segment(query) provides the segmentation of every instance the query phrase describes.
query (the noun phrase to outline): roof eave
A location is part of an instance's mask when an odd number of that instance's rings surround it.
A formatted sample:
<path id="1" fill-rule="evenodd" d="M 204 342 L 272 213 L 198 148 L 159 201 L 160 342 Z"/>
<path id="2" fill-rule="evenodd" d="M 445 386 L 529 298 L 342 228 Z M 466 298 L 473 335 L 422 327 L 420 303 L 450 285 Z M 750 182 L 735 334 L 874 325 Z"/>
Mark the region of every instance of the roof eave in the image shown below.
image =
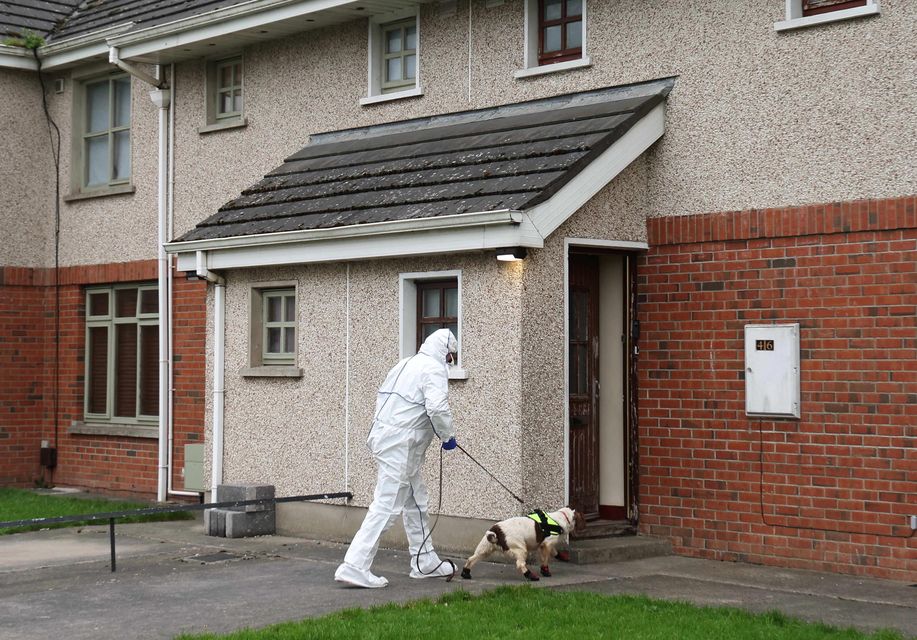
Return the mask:
<path id="1" fill-rule="evenodd" d="M 168 253 L 178 254 L 178 270 L 191 270 L 195 268 L 197 251 L 207 252 L 207 267 L 216 270 L 234 268 L 384 258 L 415 255 L 449 253 L 491 249 L 508 246 L 543 247 L 543 239 L 537 232 L 526 214 L 517 211 L 502 210 L 338 227 L 333 228 L 167 243 L 165 247 Z"/>
<path id="2" fill-rule="evenodd" d="M 0 44 L 0 67 L 4 68 L 33 71 L 37 70 L 38 66 L 31 51 L 23 48 L 5 45 Z"/>
<path id="3" fill-rule="evenodd" d="M 91 33 L 53 41 L 39 49 L 42 61 L 42 70 L 60 69 L 72 65 L 81 63 L 93 58 L 101 57 L 107 60 L 109 47 L 106 39 L 129 30 L 133 27 L 134 22 L 128 22 L 95 31 Z"/>

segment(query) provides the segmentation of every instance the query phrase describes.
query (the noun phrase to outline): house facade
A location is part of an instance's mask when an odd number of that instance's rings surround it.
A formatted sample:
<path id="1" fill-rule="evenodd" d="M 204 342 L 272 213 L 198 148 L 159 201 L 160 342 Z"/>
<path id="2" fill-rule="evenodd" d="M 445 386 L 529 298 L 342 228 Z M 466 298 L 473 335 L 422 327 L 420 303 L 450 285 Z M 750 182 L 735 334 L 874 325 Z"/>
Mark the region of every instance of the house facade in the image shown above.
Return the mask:
<path id="1" fill-rule="evenodd" d="M 375 472 L 364 443 L 378 383 L 396 359 L 410 355 L 426 331 L 448 325 L 457 331 L 462 351 L 449 388 L 461 444 L 527 501 L 548 506 L 571 501 L 597 518 L 631 520 L 641 533 L 667 537 L 683 554 L 909 580 L 917 571 L 911 516 L 917 516 L 917 357 L 917 183 L 912 42 L 917 15 L 903 0 L 670 3 L 492 1 L 386 2 L 183 3 L 157 14 L 86 10 L 49 21 L 40 55 L 48 112 L 60 131 L 60 198 L 56 198 L 54 156 L 34 56 L 17 46 L 0 47 L 5 155 L 0 164 L 2 247 L 0 346 L 4 375 L 0 448 L 5 484 L 48 482 L 167 497 L 199 489 L 185 484 L 185 445 L 203 444 L 203 489 L 217 482 L 271 482 L 281 495 L 350 489 L 352 504 L 297 508 L 321 515 L 323 534 L 342 537 L 371 498 Z M 519 505 L 470 461 L 454 452 L 444 459 L 442 509 L 458 525 L 515 514 Z M 772 349 L 789 381 L 760 375 L 757 362 Z M 779 386 L 781 407 L 753 405 Z M 298 521 L 293 506 L 279 516 L 292 532 Z M 56 467 L 41 466 L 42 449 L 56 450 Z"/>

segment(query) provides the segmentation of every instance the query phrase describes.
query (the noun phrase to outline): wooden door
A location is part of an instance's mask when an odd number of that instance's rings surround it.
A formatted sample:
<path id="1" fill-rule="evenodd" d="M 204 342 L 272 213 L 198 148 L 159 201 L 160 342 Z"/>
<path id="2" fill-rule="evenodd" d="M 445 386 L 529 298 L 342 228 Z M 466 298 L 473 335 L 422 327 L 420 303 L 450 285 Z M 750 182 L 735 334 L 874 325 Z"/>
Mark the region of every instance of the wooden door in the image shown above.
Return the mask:
<path id="1" fill-rule="evenodd" d="M 599 265 L 597 256 L 571 254 L 569 258 L 569 315 L 568 320 L 569 350 L 569 375 L 568 382 L 569 404 L 570 505 L 588 518 L 597 518 L 599 514 L 599 476 L 598 353 Z"/>

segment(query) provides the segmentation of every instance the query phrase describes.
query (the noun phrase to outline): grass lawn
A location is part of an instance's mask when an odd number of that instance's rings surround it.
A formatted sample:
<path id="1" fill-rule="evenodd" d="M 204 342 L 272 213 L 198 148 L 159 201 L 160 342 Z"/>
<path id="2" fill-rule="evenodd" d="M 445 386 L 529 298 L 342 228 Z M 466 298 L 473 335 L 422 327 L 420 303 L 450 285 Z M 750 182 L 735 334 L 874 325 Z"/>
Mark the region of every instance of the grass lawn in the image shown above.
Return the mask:
<path id="1" fill-rule="evenodd" d="M 427 637 L 439 640 L 477 640 L 481 638 L 515 638 L 529 640 L 533 638 L 582 640 L 612 638 L 627 640 L 683 639 L 694 640 L 728 639 L 795 640 L 899 640 L 903 637 L 891 630 L 869 635 L 850 629 L 841 629 L 798 621 L 776 612 L 756 615 L 732 608 L 703 608 L 684 603 L 651 600 L 641 596 L 611 596 L 582 592 L 562 592 L 524 587 L 502 587 L 475 597 L 464 591 L 450 593 L 435 601 L 424 600 L 402 605 L 393 604 L 369 609 L 350 609 L 320 618 L 280 624 L 259 630 L 247 630 L 227 635 L 180 635 L 179 640 L 199 640 L 220 638 L 226 640 L 355 639 L 409 639 Z"/>
<path id="2" fill-rule="evenodd" d="M 82 514 L 121 511 L 130 509 L 147 508 L 154 505 L 139 502 L 84 498 L 56 495 L 45 495 L 26 490 L 9 488 L 0 488 L 0 521 L 8 521 Z M 178 512 L 117 519 L 115 523 L 194 519 L 190 512 Z M 73 522 L 44 525 L 34 525 L 23 527 L 0 529 L 0 535 L 45 528 L 73 527 L 82 524 Z M 106 524 L 102 521 L 94 524 Z"/>

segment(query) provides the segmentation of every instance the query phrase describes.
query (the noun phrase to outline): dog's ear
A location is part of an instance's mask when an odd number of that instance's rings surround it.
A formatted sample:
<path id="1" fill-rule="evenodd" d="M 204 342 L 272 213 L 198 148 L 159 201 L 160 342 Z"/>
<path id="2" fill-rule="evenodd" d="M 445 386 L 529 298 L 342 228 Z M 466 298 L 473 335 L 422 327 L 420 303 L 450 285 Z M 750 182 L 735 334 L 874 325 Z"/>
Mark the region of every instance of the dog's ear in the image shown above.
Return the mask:
<path id="1" fill-rule="evenodd" d="M 586 525 L 585 517 L 583 516 L 581 512 L 574 510 L 574 532 L 579 532 L 585 529 Z"/>

